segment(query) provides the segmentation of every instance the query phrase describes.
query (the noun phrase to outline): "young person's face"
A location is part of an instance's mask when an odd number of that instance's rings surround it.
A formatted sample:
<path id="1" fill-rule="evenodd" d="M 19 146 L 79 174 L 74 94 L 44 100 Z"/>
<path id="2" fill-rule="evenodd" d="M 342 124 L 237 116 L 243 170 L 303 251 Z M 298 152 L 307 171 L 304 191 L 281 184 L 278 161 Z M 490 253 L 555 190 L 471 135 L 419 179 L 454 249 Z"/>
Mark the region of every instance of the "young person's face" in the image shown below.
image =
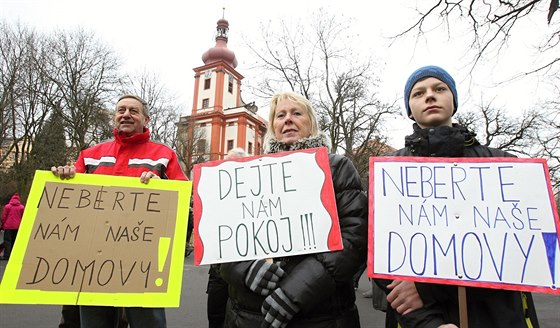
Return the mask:
<path id="1" fill-rule="evenodd" d="M 421 128 L 444 126 L 452 126 L 452 116 L 454 111 L 453 94 L 447 85 L 443 82 L 433 77 L 429 77 L 419 81 L 413 86 L 410 95 L 409 103 L 412 117 Z"/>

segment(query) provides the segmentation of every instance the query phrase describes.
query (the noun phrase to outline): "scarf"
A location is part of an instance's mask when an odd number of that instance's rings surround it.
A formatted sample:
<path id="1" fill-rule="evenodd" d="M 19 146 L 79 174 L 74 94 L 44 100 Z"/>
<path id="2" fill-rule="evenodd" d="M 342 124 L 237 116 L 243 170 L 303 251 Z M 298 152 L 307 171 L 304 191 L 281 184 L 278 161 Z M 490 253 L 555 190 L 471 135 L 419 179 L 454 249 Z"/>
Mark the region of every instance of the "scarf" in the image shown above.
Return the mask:
<path id="1" fill-rule="evenodd" d="M 319 135 L 300 139 L 293 144 L 289 145 L 283 142 L 276 139 L 270 139 L 265 143 L 264 148 L 264 154 L 283 152 L 313 148 L 326 147 L 330 154 L 331 150 L 330 142 L 327 137 L 324 133 L 320 132 Z"/>

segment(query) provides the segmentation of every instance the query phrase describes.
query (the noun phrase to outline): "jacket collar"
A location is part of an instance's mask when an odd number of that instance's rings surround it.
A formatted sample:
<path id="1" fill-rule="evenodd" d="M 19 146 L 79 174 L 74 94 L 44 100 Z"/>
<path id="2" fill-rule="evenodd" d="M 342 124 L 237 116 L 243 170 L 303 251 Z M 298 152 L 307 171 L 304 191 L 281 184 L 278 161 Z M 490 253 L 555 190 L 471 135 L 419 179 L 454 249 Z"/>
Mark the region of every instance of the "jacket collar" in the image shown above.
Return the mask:
<path id="1" fill-rule="evenodd" d="M 413 126 L 414 133 L 405 138 L 405 146 L 416 156 L 441 157 L 462 157 L 464 154 L 464 148 L 470 146 L 477 145 L 480 143 L 475 139 L 476 134 L 457 124 L 453 124 L 451 127 L 445 126 L 426 128 L 421 128 L 415 123 Z"/>
<path id="2" fill-rule="evenodd" d="M 149 129 L 145 127 L 143 132 L 141 133 L 136 133 L 131 136 L 127 137 L 121 132 L 120 132 L 116 129 L 113 130 L 113 134 L 115 138 L 116 141 L 121 144 L 138 144 L 148 142 L 150 139 L 150 134 Z"/>

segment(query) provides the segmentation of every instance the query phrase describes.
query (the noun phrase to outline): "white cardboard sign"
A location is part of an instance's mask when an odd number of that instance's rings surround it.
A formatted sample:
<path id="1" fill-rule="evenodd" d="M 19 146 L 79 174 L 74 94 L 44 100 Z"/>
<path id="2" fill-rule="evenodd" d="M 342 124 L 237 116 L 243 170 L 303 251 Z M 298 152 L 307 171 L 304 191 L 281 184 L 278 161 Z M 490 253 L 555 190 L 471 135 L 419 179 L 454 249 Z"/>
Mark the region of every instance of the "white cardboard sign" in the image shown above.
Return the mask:
<path id="1" fill-rule="evenodd" d="M 370 195 L 369 276 L 392 279 L 399 278 L 418 281 L 553 293 L 559 293 L 558 285 L 560 277 L 559 222 L 546 162 L 540 159 L 496 158 L 460 158 L 372 157 L 370 161 Z"/>
<path id="2" fill-rule="evenodd" d="M 300 151 L 274 154 L 254 157 L 204 163 L 195 166 L 193 204 L 195 223 L 195 264 L 209 264 L 322 252 L 342 249 L 342 244 L 335 199 L 327 153 L 325 147 Z"/>

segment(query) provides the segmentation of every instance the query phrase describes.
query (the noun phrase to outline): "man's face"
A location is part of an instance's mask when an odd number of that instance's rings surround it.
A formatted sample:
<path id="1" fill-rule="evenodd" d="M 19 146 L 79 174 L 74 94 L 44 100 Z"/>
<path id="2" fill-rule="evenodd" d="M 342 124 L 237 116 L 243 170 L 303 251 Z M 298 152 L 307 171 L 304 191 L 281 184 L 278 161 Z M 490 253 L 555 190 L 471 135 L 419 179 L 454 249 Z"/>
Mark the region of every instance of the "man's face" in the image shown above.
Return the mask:
<path id="1" fill-rule="evenodd" d="M 123 132 L 126 136 L 130 136 L 136 133 L 142 133 L 144 128 L 149 121 L 149 117 L 146 117 L 143 112 L 143 104 L 134 98 L 124 98 L 117 103 L 115 115 L 115 126 L 119 132 Z"/>
<path id="2" fill-rule="evenodd" d="M 421 128 L 444 126 L 451 126 L 452 122 L 451 118 L 454 111 L 453 94 L 447 85 L 443 82 L 433 77 L 431 77 L 418 81 L 413 87 L 410 94 L 409 104 L 412 117 Z"/>

